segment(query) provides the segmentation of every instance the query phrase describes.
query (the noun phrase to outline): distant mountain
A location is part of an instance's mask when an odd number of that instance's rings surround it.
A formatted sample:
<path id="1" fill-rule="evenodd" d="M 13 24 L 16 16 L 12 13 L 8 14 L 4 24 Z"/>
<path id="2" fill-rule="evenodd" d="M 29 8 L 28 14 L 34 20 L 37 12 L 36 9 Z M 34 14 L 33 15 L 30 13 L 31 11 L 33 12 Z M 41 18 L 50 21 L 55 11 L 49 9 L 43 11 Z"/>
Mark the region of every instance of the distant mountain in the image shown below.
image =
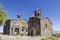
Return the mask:
<path id="1" fill-rule="evenodd" d="M 60 31 L 55 31 L 54 29 L 53 33 L 60 33 Z"/>
<path id="2" fill-rule="evenodd" d="M 55 31 L 54 29 L 53 34 L 53 36 L 56 36 L 60 37 L 60 31 Z"/>

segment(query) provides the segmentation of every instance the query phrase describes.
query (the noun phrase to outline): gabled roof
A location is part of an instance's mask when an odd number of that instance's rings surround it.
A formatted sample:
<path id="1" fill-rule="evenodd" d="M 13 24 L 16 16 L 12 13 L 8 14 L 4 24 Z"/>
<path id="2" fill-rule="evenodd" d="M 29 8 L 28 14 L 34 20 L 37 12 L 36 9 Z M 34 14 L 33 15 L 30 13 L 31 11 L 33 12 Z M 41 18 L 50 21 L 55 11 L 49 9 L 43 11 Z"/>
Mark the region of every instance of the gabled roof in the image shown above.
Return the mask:
<path id="1" fill-rule="evenodd" d="M 52 25 L 52 23 L 49 19 L 48 17 L 42 19 L 48 19 L 48 20 Z"/>
<path id="2" fill-rule="evenodd" d="M 35 17 L 34 13 L 29 17 Z"/>
<path id="3" fill-rule="evenodd" d="M 23 20 L 28 22 L 28 20 L 26 19 L 11 19 L 11 21 Z"/>

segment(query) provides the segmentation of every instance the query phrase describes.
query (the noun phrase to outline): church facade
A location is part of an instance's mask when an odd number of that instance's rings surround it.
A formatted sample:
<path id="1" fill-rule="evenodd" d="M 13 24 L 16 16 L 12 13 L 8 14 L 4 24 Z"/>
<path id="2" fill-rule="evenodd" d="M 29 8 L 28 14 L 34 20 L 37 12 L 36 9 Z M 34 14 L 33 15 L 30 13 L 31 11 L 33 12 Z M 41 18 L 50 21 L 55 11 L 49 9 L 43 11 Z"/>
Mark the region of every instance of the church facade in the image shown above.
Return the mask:
<path id="1" fill-rule="evenodd" d="M 17 14 L 17 19 L 10 20 L 6 20 L 3 31 L 3 34 L 8 35 L 14 35 L 27 36 L 52 36 L 52 32 L 53 32 L 52 28 L 52 24 L 48 17 L 46 18 L 42 18 L 41 15 L 41 10 L 37 9 L 36 9 L 32 15 L 32 16 L 29 17 L 29 21 L 24 19 L 21 19 L 19 14 L 18 16 Z"/>
<path id="2" fill-rule="evenodd" d="M 19 35 L 24 36 L 22 35 L 26 36 L 27 35 L 28 25 L 28 21 L 25 19 L 21 19 L 19 14 L 18 16 L 17 14 L 17 19 L 7 20 L 6 19 L 5 25 L 3 30 L 3 34 L 8 35 Z"/>

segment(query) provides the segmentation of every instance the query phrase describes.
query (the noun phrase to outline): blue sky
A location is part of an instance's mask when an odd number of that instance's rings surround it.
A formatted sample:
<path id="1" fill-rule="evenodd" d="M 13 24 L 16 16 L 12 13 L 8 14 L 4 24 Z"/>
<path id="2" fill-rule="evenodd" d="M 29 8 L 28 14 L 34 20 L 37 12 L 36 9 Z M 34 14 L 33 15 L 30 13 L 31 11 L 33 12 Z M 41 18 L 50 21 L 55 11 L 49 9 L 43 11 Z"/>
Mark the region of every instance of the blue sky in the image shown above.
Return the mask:
<path id="1" fill-rule="evenodd" d="M 52 26 L 54 30 L 60 31 L 60 0 L 0 0 L 0 4 L 2 4 L 4 6 L 3 11 L 4 9 L 7 13 L 8 18 L 13 19 L 15 19 L 17 14 L 20 12 L 22 20 L 23 19 L 27 19 L 28 20 L 30 16 L 31 16 L 35 9 L 36 10 L 38 7 L 41 11 L 41 14 L 43 18 L 48 17 L 52 23 L 53 25 Z M 0 27 L 0 31 L 2 31 L 2 28 L 4 27 Z"/>

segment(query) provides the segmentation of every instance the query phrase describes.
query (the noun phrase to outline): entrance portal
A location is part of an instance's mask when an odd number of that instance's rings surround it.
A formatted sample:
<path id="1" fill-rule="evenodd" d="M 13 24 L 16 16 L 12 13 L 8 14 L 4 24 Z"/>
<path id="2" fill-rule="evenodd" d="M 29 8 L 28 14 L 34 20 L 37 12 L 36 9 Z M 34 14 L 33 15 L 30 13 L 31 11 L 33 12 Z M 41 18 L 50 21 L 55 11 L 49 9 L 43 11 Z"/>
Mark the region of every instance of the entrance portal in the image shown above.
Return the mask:
<path id="1" fill-rule="evenodd" d="M 15 28 L 15 35 L 19 35 L 19 29 L 17 28 Z"/>

